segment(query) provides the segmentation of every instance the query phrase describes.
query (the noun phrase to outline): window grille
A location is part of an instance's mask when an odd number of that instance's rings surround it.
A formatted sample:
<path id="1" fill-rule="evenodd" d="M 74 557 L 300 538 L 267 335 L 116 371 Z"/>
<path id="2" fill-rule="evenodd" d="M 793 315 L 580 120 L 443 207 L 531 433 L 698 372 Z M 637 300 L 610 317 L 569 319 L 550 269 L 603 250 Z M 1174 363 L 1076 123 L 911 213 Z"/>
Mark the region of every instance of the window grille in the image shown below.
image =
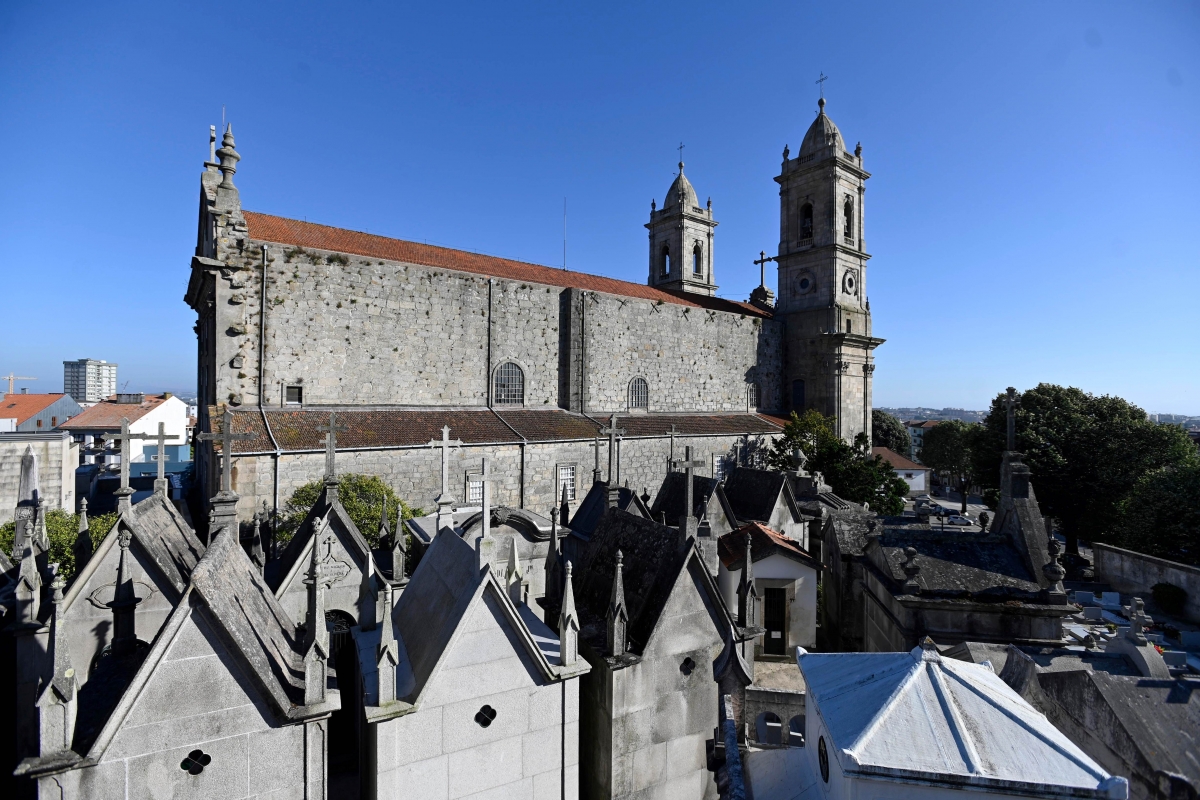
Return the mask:
<path id="1" fill-rule="evenodd" d="M 648 384 L 646 380 L 639 377 L 632 380 L 629 386 L 629 390 L 628 407 L 632 409 L 648 409 Z"/>
<path id="2" fill-rule="evenodd" d="M 474 475 L 467 476 L 467 505 L 481 505 L 483 500 L 483 482 L 480 476 Z"/>
<path id="3" fill-rule="evenodd" d="M 747 387 L 747 401 L 749 409 L 754 409 L 758 408 L 760 403 L 759 396 L 759 386 L 755 383 L 750 383 Z"/>
<path id="4" fill-rule="evenodd" d="M 562 499 L 564 487 L 566 491 L 566 499 L 569 501 L 575 501 L 576 497 L 576 465 L 560 465 L 558 468 L 558 486 L 557 499 Z"/>
<path id="5" fill-rule="evenodd" d="M 496 372 L 495 384 L 494 403 L 498 405 L 519 405 L 524 403 L 524 377 L 521 369 L 516 363 L 508 362 L 501 365 Z"/>

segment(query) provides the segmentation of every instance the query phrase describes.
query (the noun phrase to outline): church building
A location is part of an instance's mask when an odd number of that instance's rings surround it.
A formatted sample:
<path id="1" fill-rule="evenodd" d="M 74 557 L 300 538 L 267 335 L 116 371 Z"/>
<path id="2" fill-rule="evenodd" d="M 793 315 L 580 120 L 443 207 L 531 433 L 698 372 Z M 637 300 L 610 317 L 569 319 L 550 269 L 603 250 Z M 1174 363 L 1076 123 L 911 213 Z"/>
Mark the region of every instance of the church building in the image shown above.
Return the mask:
<path id="1" fill-rule="evenodd" d="M 777 434 L 788 411 L 815 408 L 836 418 L 837 431 L 848 440 L 870 431 L 874 339 L 867 295 L 861 146 L 852 153 L 820 101 L 821 109 L 794 157 L 785 147 L 778 177 L 781 210 L 778 255 L 779 299 L 763 285 L 745 302 L 719 297 L 714 252 L 717 223 L 711 200 L 702 204 L 682 165 L 660 208 L 652 201 L 648 230 L 648 275 L 646 285 L 314 224 L 244 209 L 234 177 L 241 159 L 230 127 L 217 150 L 215 129 L 201 181 L 197 240 L 186 299 L 197 315 L 199 430 L 212 432 L 214 408 L 228 407 L 238 434 L 235 484 L 245 516 L 264 502 L 276 510 L 298 486 L 321 477 L 321 427 L 335 408 L 343 426 L 338 455 L 347 472 L 378 474 L 413 506 L 431 508 L 440 488 L 435 481 L 436 443 L 446 426 L 456 449 L 450 477 L 456 504 L 478 505 L 479 480 L 472 467 L 487 456 L 497 467 L 496 504 L 546 513 L 565 495 L 572 514 L 586 491 L 584 476 L 597 437 L 614 434 L 616 483 L 657 487 L 675 450 L 689 446 L 715 479 Z M 211 444 L 197 447 L 198 475 L 210 495 L 217 489 Z"/>

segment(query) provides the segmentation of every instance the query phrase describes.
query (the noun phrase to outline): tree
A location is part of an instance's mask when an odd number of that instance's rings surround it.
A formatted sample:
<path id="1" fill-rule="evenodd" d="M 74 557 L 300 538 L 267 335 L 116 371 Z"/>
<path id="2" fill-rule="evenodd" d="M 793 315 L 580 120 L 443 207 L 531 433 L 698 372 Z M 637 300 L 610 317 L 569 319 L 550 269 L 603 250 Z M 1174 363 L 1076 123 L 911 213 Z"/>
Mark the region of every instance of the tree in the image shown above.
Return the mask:
<path id="1" fill-rule="evenodd" d="M 974 448 L 982 430 L 982 426 L 954 419 L 944 421 L 924 433 L 921 455 L 922 463 L 930 468 L 949 475 L 959 486 L 963 514 L 967 514 L 967 494 L 974 478 Z"/>
<path id="2" fill-rule="evenodd" d="M 884 515 L 897 515 L 902 513 L 908 486 L 881 457 L 872 455 L 866 433 L 860 433 L 852 446 L 835 434 L 832 417 L 826 417 L 814 409 L 807 409 L 802 416 L 793 412 L 781 435 L 773 441 L 767 456 L 767 464 L 778 471 L 793 469 L 792 452 L 796 449 L 802 450 L 808 459 L 806 469 L 821 472 L 837 495 L 852 502 L 870 504 L 872 509 Z"/>
<path id="3" fill-rule="evenodd" d="M 75 558 L 73 549 L 78 533 L 79 517 L 59 509 L 49 509 L 46 513 L 46 530 L 50 545 L 49 563 L 59 563 L 59 573 L 65 579 L 69 579 L 75 574 Z M 89 534 L 94 546 L 99 543 L 117 521 L 119 515 L 115 512 L 89 517 Z M 11 559 L 15 537 L 15 523 L 11 521 L 0 526 L 0 547 Z"/>
<path id="4" fill-rule="evenodd" d="M 1114 545 L 1170 560 L 1200 567 L 1200 463 L 1190 463 L 1148 472 L 1140 478 L 1118 505 L 1116 518 L 1107 539 Z"/>
<path id="5" fill-rule="evenodd" d="M 1142 477 L 1157 470 L 1196 464 L 1200 456 L 1181 427 L 1153 423 L 1142 409 L 1118 397 L 1093 395 L 1076 388 L 1042 384 L 1021 394 L 1015 416 L 1015 446 L 1030 469 L 1041 511 L 1056 518 L 1067 540 L 1068 553 L 1077 553 L 1079 537 L 1101 542 L 1111 536 L 1121 501 Z M 1003 394 L 994 398 L 976 449 L 976 479 L 985 486 L 999 487 L 1001 459 L 1006 437 L 1006 412 Z"/>
<path id="6" fill-rule="evenodd" d="M 911 449 L 911 437 L 901 420 L 888 413 L 875 409 L 872 413 L 872 444 L 876 447 L 886 447 L 891 450 L 907 457 Z"/>
<path id="7" fill-rule="evenodd" d="M 399 531 L 401 522 L 424 513 L 419 509 L 414 509 L 397 497 L 393 489 L 376 476 L 345 474 L 339 476 L 338 499 L 360 532 L 373 548 L 379 545 L 378 537 L 383 499 L 388 498 L 389 527 L 392 532 Z M 297 488 L 283 507 L 276 536 L 281 544 L 286 544 L 290 540 L 322 493 L 324 481 L 316 480 Z"/>

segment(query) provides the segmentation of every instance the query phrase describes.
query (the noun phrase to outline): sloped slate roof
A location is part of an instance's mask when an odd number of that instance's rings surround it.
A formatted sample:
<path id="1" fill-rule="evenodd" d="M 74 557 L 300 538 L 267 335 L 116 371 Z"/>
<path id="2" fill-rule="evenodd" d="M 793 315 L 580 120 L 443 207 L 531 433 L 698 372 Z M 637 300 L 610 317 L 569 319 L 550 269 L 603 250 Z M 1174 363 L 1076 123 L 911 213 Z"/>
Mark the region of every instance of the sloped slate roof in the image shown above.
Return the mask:
<path id="1" fill-rule="evenodd" d="M 608 488 L 606 482 L 594 483 L 570 520 L 570 531 L 585 538 L 590 538 L 608 506 Z M 632 513 L 645 518 L 651 518 L 650 512 L 633 489 L 625 487 L 618 487 L 617 508 L 627 512 L 631 507 L 635 509 Z"/>
<path id="2" fill-rule="evenodd" d="M 546 285 L 600 292 L 615 295 L 763 317 L 772 316 L 748 303 L 701 295 L 675 293 L 641 284 L 448 248 L 401 240 L 249 211 L 245 211 L 244 215 L 251 239 L 350 254 Z"/>
<path id="3" fill-rule="evenodd" d="M 787 478 L 784 473 L 738 466 L 726 478 L 724 492 L 732 510 L 740 521 L 752 520 L 765 521 L 769 520 L 784 489 Z"/>
<path id="4" fill-rule="evenodd" d="M 652 519 L 658 520 L 661 514 L 665 514 L 668 525 L 677 525 L 679 519 L 686 514 L 693 516 L 706 505 L 717 484 L 716 480 L 705 476 L 693 474 L 692 483 L 694 509 L 686 510 L 686 473 L 673 471 L 667 473 L 650 509 Z"/>
<path id="5" fill-rule="evenodd" d="M 952 597 L 1002 598 L 1014 595 L 1029 597 L 1037 595 L 1041 588 L 1029 573 L 1024 559 L 1007 538 L 985 534 L 929 531 L 911 532 L 885 530 L 878 540 L 891 579 L 899 586 L 907 580 L 902 566 L 907 559 L 904 550 L 910 546 L 917 550 L 916 564 L 921 568 L 916 579 L 924 594 L 929 593 Z"/>
<path id="6" fill-rule="evenodd" d="M 815 706 L 829 733 L 831 750 L 846 771 L 920 778 L 944 784 L 1007 785 L 1020 784 L 1042 794 L 1051 787 L 1069 787 L 1078 793 L 1104 795 L 1111 784 L 1107 773 L 987 667 L 942 658 L 930 644 L 928 650 L 919 646 L 910 653 L 801 654 L 797 659 L 807 685 L 809 702 Z"/>
<path id="7" fill-rule="evenodd" d="M 330 408 L 308 407 L 300 409 L 240 409 L 233 412 L 233 432 L 251 434 L 253 438 L 234 442 L 234 454 L 269 453 L 275 450 L 262 419 L 264 412 L 276 441 L 283 452 L 324 450 L 324 433 L 317 428 L 327 425 L 331 409 L 337 412 L 338 423 L 348 429 L 337 436 L 339 449 L 424 446 L 431 440 L 440 440 L 443 426 L 450 426 L 452 438 L 468 444 L 490 444 L 593 439 L 609 418 L 588 416 L 560 410 L 420 409 L 398 408 Z M 626 436 L 666 436 L 674 423 L 677 435 L 730 435 L 779 432 L 777 428 L 754 414 L 694 414 L 686 415 L 618 417 L 618 425 L 627 430 Z M 221 419 L 215 413 L 210 416 L 214 430 L 220 431 Z"/>
<path id="8" fill-rule="evenodd" d="M 124 518 L 136 538 L 176 587 L 182 591 L 204 553 L 205 547 L 170 501 L 160 493 L 156 493 L 132 506 L 131 513 Z"/>

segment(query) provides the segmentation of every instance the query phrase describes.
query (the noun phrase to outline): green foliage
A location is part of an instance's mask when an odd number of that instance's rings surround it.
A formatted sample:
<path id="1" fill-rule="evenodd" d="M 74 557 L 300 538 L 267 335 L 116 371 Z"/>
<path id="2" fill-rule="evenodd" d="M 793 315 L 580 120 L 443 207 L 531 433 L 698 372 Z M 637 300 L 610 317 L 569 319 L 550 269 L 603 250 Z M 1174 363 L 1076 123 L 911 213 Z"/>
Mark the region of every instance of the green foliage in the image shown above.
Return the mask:
<path id="1" fill-rule="evenodd" d="M 1165 612 L 1172 615 L 1180 615 L 1184 610 L 1188 596 L 1187 591 L 1175 585 L 1167 583 L 1157 583 L 1152 588 L 1152 595 L 1156 604 Z"/>
<path id="2" fill-rule="evenodd" d="M 1000 490 L 994 486 L 983 489 L 982 498 L 984 505 L 994 512 L 999 508 L 1001 496 Z"/>
<path id="3" fill-rule="evenodd" d="M 1152 471 L 1142 476 L 1117 506 L 1117 516 L 1105 539 L 1116 546 L 1200 567 L 1200 462 Z"/>
<path id="4" fill-rule="evenodd" d="M 962 510 L 965 515 L 967 508 L 967 492 L 974 480 L 974 453 L 977 441 L 983 434 L 983 426 L 954 419 L 941 422 L 924 433 L 920 459 L 923 464 L 952 478 L 958 486 L 962 500 Z"/>
<path id="5" fill-rule="evenodd" d="M 834 431 L 832 417 L 826 417 L 814 409 L 807 409 L 802 416 L 793 412 L 782 434 L 772 444 L 767 454 L 768 465 L 773 469 L 784 470 L 793 469 L 791 455 L 794 449 L 801 449 L 808 458 L 806 469 L 821 472 L 835 493 L 844 499 L 857 503 L 869 503 L 873 511 L 887 515 L 897 515 L 902 513 L 908 486 L 881 457 L 873 455 L 865 433 L 859 434 L 853 445 L 846 443 Z"/>
<path id="6" fill-rule="evenodd" d="M 338 498 L 352 520 L 372 547 L 378 546 L 379 532 L 383 500 L 387 497 L 389 512 L 389 529 L 394 532 L 399 529 L 400 521 L 424 514 L 420 509 L 414 509 L 398 497 L 392 489 L 377 476 L 346 474 L 339 476 Z M 300 486 L 282 507 L 277 534 L 280 545 L 286 544 L 290 540 L 322 493 L 324 483 L 319 480 Z"/>
<path id="7" fill-rule="evenodd" d="M 73 549 L 78 533 L 79 517 L 59 509 L 51 509 L 46 512 L 46 530 L 50 545 L 49 562 L 58 562 L 60 574 L 66 579 L 70 579 L 75 573 L 75 559 Z M 117 521 L 119 515 L 115 512 L 89 518 L 89 531 L 93 544 L 98 544 Z M 15 523 L 11 521 L 0 526 L 0 549 L 12 559 L 15 536 Z"/>
<path id="8" fill-rule="evenodd" d="M 907 457 L 911 449 L 911 437 L 901 420 L 888 413 L 875 409 L 872 413 L 872 444 L 876 447 L 886 447 L 897 453 Z"/>
<path id="9" fill-rule="evenodd" d="M 1151 422 L 1142 409 L 1118 397 L 1092 395 L 1076 388 L 1042 384 L 1021 394 L 1015 416 L 1015 445 L 1032 471 L 1032 479 L 1041 510 L 1057 519 L 1071 547 L 1081 535 L 1091 540 L 1107 540 L 1112 535 L 1120 504 L 1144 476 L 1159 469 L 1195 465 L 1200 457 L 1182 428 Z M 975 451 L 977 481 L 986 486 L 999 487 L 1001 459 L 1006 437 L 1006 412 L 1002 393 L 993 400 Z M 1144 553 L 1154 546 L 1148 540 L 1127 546 Z M 1163 520 L 1172 511 L 1164 507 Z"/>

